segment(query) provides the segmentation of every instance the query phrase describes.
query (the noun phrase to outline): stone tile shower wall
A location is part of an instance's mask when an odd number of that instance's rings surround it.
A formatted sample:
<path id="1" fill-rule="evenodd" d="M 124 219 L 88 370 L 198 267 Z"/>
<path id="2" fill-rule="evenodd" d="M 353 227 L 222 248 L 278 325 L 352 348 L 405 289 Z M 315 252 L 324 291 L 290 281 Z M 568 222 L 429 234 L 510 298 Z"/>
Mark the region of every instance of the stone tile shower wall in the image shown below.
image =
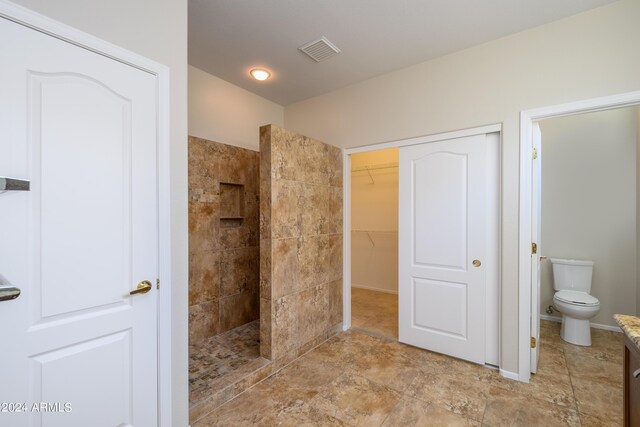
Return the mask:
<path id="1" fill-rule="evenodd" d="M 261 199 L 260 230 L 260 272 L 261 350 L 262 356 L 275 360 L 291 359 L 313 347 L 335 332 L 342 321 L 342 154 L 340 149 L 269 124 L 260 128 L 260 195 Z"/>
<path id="2" fill-rule="evenodd" d="M 197 345 L 211 337 L 257 319 L 259 312 L 259 153 L 199 138 L 189 137 L 189 338 L 190 345 Z"/>

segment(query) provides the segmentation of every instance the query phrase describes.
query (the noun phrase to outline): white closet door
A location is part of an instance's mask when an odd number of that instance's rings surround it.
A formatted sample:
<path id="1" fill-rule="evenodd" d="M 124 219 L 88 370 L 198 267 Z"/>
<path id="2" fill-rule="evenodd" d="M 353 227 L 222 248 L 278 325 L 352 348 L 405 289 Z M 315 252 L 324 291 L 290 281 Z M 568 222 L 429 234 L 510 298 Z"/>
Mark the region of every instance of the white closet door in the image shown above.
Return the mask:
<path id="1" fill-rule="evenodd" d="M 479 135 L 400 148 L 399 243 L 399 341 L 477 363 L 485 363 L 485 282 L 486 228 L 487 197 L 486 162 L 486 135 Z"/>

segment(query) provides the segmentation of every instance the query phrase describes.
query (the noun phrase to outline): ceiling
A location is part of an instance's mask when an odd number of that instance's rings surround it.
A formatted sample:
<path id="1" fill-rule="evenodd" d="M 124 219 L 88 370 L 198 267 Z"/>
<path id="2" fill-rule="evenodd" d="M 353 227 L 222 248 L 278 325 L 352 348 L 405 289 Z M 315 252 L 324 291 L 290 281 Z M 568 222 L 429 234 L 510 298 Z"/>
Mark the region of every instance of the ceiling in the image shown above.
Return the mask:
<path id="1" fill-rule="evenodd" d="M 189 64 L 279 104 L 286 105 L 331 91 L 386 73 L 476 45 L 609 3 L 614 0 L 281 0 L 189 0 Z M 318 64 L 298 50 L 300 46 L 324 35 L 343 52 Z M 249 77 L 249 70 L 257 66 L 267 67 L 274 74 L 267 82 L 258 82 Z"/>

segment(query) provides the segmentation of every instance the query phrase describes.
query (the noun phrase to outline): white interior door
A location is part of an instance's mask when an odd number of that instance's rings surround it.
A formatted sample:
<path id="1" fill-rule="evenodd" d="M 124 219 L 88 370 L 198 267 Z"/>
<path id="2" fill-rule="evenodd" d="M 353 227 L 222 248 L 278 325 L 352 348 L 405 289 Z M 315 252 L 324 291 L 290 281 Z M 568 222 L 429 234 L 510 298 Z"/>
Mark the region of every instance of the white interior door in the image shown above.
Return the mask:
<path id="1" fill-rule="evenodd" d="M 540 321 L 540 295 L 541 265 L 540 256 L 542 248 L 541 241 L 541 165 L 542 161 L 541 140 L 541 131 L 538 123 L 534 123 L 532 131 L 532 143 L 534 155 L 532 162 L 532 229 L 531 242 L 535 242 L 537 247 L 535 255 L 532 252 L 532 279 L 531 288 L 532 292 L 531 299 L 532 304 L 531 309 L 531 335 L 535 340 L 535 345 L 532 345 L 530 366 L 532 373 L 536 373 L 539 357 Z"/>
<path id="2" fill-rule="evenodd" d="M 0 175 L 31 181 L 31 191 L 10 191 L 0 194 L 0 273 L 22 292 L 16 300 L 0 301 L 0 402 L 13 403 L 12 412 L 0 412 L 0 426 L 157 426 L 157 298 L 158 256 L 156 118 L 156 78 L 151 74 L 2 18 L 0 20 Z M 155 284 L 148 293 L 128 294 L 143 279 Z"/>
<path id="3" fill-rule="evenodd" d="M 399 340 L 405 343 L 478 363 L 485 364 L 485 282 L 486 228 L 487 187 L 486 172 L 486 135 L 473 136 L 400 148 L 399 192 Z"/>

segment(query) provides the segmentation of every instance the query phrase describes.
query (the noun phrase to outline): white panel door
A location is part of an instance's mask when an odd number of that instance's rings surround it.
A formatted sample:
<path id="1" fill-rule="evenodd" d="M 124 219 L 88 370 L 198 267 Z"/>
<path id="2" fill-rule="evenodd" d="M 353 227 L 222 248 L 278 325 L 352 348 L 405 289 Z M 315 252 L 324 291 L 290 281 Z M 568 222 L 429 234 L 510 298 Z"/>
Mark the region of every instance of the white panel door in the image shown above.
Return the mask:
<path id="1" fill-rule="evenodd" d="M 0 194 L 0 273 L 22 292 L 16 300 L 0 302 L 0 402 L 13 403 L 12 412 L 0 412 L 0 426 L 112 427 L 126 425 L 157 426 L 157 293 L 155 286 L 158 270 L 156 77 L 148 73 L 7 20 L 0 19 L 0 175 L 31 181 L 31 191 L 10 191 Z M 154 284 L 147 293 L 129 294 L 144 279 Z"/>
<path id="2" fill-rule="evenodd" d="M 541 173 L 542 152 L 541 147 L 541 131 L 538 123 L 534 123 L 532 130 L 532 144 L 536 158 L 532 160 L 532 193 L 533 197 L 532 216 L 532 229 L 531 242 L 535 242 L 537 246 L 537 253 L 532 255 L 532 279 L 531 288 L 532 292 L 531 299 L 532 304 L 531 309 L 531 335 L 536 341 L 536 345 L 532 346 L 530 364 L 531 372 L 536 374 L 538 365 L 539 355 L 538 351 L 540 335 L 540 293 L 541 271 L 541 263 L 540 256 L 542 248 L 541 235 L 541 182 L 542 178 Z"/>
<path id="3" fill-rule="evenodd" d="M 485 278 L 486 230 L 487 185 L 486 172 L 486 135 L 474 136 L 400 148 L 399 195 L 399 340 L 405 343 L 478 363 L 485 363 Z"/>

